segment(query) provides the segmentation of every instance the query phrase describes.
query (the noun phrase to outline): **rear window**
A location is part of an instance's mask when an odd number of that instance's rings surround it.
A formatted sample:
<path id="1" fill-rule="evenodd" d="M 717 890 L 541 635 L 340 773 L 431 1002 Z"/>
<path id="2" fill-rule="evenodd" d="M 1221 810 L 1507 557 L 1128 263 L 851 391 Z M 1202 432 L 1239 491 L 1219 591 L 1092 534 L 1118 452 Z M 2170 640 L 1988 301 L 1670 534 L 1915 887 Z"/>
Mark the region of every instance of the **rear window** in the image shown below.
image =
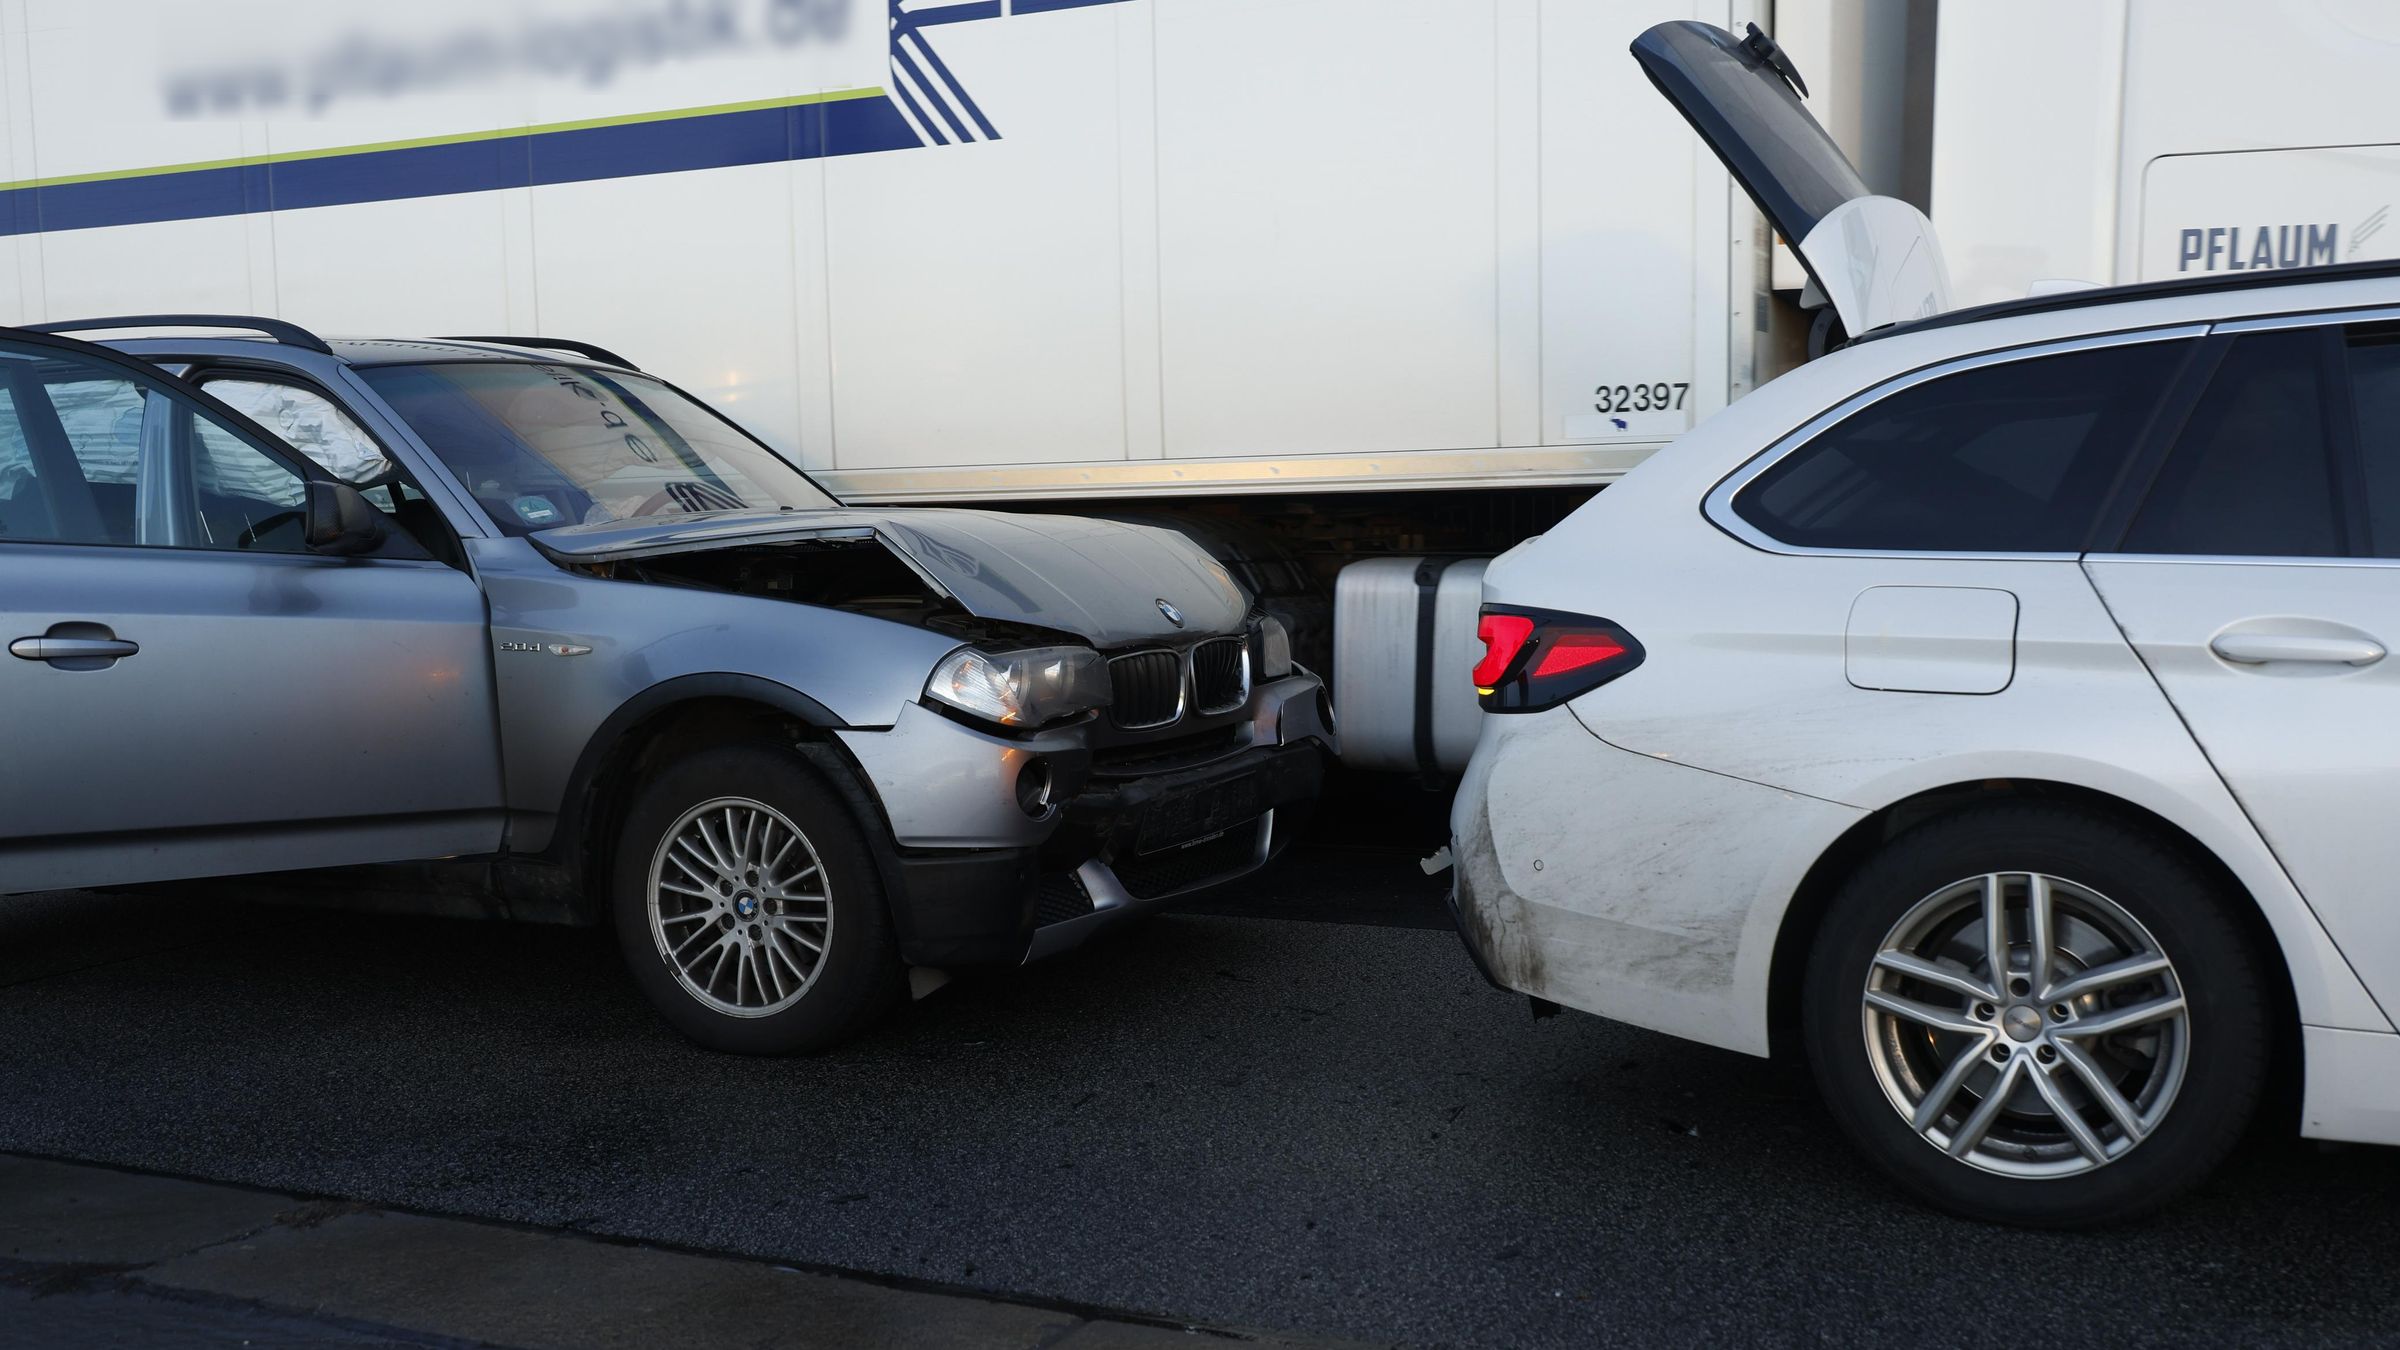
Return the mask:
<path id="1" fill-rule="evenodd" d="M 2183 340 L 2126 344 L 1983 366 L 1924 381 L 1882 398 L 1821 433 L 1762 473 L 1735 498 L 1735 513 L 1775 540 L 1800 547 L 1913 552 L 2075 552 L 2083 549 L 2108 491 L 2190 346 Z"/>

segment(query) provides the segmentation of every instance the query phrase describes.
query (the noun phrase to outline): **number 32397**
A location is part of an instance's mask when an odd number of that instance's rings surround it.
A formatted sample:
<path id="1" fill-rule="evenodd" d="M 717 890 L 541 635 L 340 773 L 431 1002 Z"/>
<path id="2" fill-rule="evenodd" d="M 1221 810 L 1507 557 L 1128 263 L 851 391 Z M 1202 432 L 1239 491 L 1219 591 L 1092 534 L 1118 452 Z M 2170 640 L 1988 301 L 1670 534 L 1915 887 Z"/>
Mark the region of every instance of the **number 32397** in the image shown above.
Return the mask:
<path id="1" fill-rule="evenodd" d="M 1683 408 L 1690 386 L 1688 382 L 1651 382 L 1627 384 L 1602 384 L 1596 388 L 1595 410 L 1604 413 L 1679 410 Z"/>

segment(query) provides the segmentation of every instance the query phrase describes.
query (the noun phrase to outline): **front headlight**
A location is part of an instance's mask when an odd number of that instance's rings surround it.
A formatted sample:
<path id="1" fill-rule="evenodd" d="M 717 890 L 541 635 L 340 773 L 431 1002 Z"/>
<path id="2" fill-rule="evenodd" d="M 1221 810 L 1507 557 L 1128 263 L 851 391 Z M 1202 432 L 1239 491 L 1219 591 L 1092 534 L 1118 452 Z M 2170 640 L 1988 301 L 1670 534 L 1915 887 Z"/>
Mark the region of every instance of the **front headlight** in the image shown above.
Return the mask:
<path id="1" fill-rule="evenodd" d="M 947 656 L 934 670 L 924 693 L 931 699 L 980 718 L 1014 728 L 1034 728 L 1108 705 L 1111 690 L 1105 660 L 1095 651 L 1077 647 L 1052 647 L 995 653 L 965 647 Z"/>
<path id="2" fill-rule="evenodd" d="M 1283 624 L 1273 617 L 1263 617 L 1259 622 L 1261 655 L 1260 674 L 1262 679 L 1276 679 L 1291 675 L 1293 665 L 1290 636 Z"/>

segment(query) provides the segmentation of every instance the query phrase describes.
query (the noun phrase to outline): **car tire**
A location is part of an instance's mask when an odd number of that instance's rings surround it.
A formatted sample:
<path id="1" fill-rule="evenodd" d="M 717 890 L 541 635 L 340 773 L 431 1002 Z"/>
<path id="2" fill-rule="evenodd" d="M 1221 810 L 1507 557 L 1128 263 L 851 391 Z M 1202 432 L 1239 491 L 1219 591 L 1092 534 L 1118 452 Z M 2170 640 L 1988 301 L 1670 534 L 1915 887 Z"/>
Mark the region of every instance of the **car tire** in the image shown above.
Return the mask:
<path id="1" fill-rule="evenodd" d="M 2240 909 L 2248 902 L 2183 850 L 2132 823 L 2041 803 L 1972 808 L 1903 832 L 1858 868 L 1834 898 L 1815 939 L 1803 987 L 1804 1039 L 1813 1075 L 1828 1109 L 1858 1148 L 1906 1190 L 1937 1206 L 1974 1219 L 2037 1227 L 2083 1227 L 2121 1221 L 2163 1204 L 2209 1176 L 2242 1136 L 2259 1103 L 2270 1041 L 2267 971 Z M 1997 893 L 2009 973 L 1993 980 L 1988 917 Z M 2047 970 L 2036 970 L 2035 896 L 2049 934 Z"/>
<path id="2" fill-rule="evenodd" d="M 755 746 L 728 746 L 699 751 L 672 763 L 636 790 L 619 830 L 612 877 L 612 908 L 622 953 L 636 983 L 668 1024 L 705 1048 L 742 1054 L 777 1055 L 818 1051 L 853 1037 L 901 1003 L 906 987 L 878 870 L 855 815 L 814 769 L 789 751 Z"/>

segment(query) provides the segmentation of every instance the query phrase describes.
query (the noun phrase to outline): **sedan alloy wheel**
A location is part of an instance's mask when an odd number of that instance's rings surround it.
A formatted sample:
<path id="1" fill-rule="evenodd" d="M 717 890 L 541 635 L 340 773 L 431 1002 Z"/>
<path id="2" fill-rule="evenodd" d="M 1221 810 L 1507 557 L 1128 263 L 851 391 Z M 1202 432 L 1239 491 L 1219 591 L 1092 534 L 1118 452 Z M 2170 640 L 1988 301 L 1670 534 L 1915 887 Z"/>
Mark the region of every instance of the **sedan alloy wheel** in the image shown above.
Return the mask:
<path id="1" fill-rule="evenodd" d="M 1890 1104 L 1927 1143 L 1977 1168 L 2010 1177 L 2051 1178 L 2086 1172 L 2116 1162 L 2154 1132 L 2176 1101 L 2192 1050 L 2191 1020 L 2175 965 L 2143 925 L 2101 892 L 2072 880 L 2039 872 L 1996 872 L 1959 880 L 1928 895 L 1894 925 L 1874 956 L 1863 993 L 1860 1023 L 1869 1060 Z"/>

